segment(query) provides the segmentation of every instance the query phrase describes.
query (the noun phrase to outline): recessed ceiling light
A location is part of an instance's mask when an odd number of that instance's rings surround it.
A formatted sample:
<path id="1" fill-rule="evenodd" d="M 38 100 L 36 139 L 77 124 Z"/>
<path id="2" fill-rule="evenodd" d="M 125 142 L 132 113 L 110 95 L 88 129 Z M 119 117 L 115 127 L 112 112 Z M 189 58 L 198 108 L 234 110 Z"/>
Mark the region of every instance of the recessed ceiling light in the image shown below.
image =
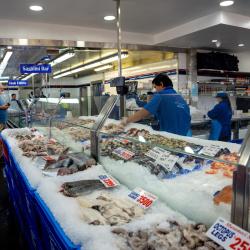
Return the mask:
<path id="1" fill-rule="evenodd" d="M 240 47 L 242 47 L 246 46 L 242 43 L 237 45 Z"/>
<path id="2" fill-rule="evenodd" d="M 225 7 L 230 6 L 234 4 L 234 1 L 230 0 L 226 0 L 228 1 L 222 1 L 220 2 L 220 6 Z"/>
<path id="3" fill-rule="evenodd" d="M 38 11 L 36 12 L 41 11 L 43 10 L 43 7 L 38 5 L 33 5 L 28 8 L 33 11 Z"/>
<path id="4" fill-rule="evenodd" d="M 104 20 L 108 21 L 112 21 L 116 19 L 116 17 L 112 15 L 107 15 L 109 16 L 105 16 L 104 19 Z"/>
<path id="5" fill-rule="evenodd" d="M 215 43 L 219 41 L 215 39 L 211 41 L 213 42 L 211 43 Z"/>

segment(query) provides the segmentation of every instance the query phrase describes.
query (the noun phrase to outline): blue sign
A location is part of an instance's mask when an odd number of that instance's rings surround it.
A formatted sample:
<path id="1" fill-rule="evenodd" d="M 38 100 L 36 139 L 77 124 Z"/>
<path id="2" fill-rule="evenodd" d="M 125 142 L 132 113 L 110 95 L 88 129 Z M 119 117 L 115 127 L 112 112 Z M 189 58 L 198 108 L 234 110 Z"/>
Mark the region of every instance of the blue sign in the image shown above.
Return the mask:
<path id="1" fill-rule="evenodd" d="M 8 86 L 12 86 L 10 87 L 17 86 L 28 86 L 28 81 L 26 80 L 9 80 L 8 82 Z"/>
<path id="2" fill-rule="evenodd" d="M 51 65 L 47 64 L 42 64 L 38 65 L 34 64 L 20 64 L 20 70 L 21 74 L 39 73 L 51 73 L 52 71 Z"/>

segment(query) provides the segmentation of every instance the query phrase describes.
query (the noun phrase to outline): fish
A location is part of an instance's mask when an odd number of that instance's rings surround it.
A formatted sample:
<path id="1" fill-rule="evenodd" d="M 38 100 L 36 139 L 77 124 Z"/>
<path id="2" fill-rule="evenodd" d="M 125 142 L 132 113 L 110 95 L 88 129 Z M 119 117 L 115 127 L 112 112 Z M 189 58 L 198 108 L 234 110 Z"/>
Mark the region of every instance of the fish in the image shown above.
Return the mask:
<path id="1" fill-rule="evenodd" d="M 215 205 L 220 205 L 220 203 L 231 204 L 233 196 L 233 192 L 232 187 L 233 186 L 229 185 L 227 186 L 226 186 L 221 190 L 215 194 L 213 200 Z"/>
<path id="2" fill-rule="evenodd" d="M 105 187 L 100 180 L 79 180 L 81 181 L 68 182 L 62 183 L 64 184 L 60 187 L 62 188 L 61 192 L 66 196 L 75 197 L 85 194 L 85 195 L 94 191 L 95 190 L 100 190 L 105 189 Z"/>

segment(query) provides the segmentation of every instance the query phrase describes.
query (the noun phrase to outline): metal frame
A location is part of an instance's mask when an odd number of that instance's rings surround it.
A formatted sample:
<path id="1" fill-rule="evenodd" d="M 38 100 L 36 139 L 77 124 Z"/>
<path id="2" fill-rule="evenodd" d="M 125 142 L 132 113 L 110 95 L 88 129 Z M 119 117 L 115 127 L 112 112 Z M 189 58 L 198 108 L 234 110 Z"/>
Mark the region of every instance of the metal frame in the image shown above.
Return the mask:
<path id="1" fill-rule="evenodd" d="M 99 159 L 99 149 L 100 151 L 99 142 L 99 134 L 106 120 L 109 116 L 117 102 L 119 98 L 118 96 L 111 96 L 107 101 L 103 107 L 95 123 L 91 129 L 90 132 L 91 150 L 91 155 L 94 159 L 98 161 Z"/>
<path id="2" fill-rule="evenodd" d="M 249 173 L 250 165 L 250 126 L 249 126 L 247 134 L 241 147 L 239 153 L 240 158 L 239 161 L 239 165 L 234 173 L 233 178 L 233 198 L 231 212 L 231 221 L 235 224 L 247 231 L 250 231 L 249 224 L 249 205 L 250 183 L 250 177 Z"/>

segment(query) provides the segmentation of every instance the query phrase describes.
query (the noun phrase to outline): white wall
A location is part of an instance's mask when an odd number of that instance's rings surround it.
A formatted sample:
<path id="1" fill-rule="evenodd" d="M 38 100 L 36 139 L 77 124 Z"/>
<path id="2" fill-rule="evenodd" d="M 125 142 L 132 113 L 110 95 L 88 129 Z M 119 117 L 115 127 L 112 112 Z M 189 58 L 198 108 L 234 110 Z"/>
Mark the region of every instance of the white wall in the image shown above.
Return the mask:
<path id="1" fill-rule="evenodd" d="M 250 51 L 245 51 L 247 52 L 244 52 L 236 54 L 237 58 L 238 56 L 239 62 L 239 71 L 244 72 L 250 72 Z"/>

